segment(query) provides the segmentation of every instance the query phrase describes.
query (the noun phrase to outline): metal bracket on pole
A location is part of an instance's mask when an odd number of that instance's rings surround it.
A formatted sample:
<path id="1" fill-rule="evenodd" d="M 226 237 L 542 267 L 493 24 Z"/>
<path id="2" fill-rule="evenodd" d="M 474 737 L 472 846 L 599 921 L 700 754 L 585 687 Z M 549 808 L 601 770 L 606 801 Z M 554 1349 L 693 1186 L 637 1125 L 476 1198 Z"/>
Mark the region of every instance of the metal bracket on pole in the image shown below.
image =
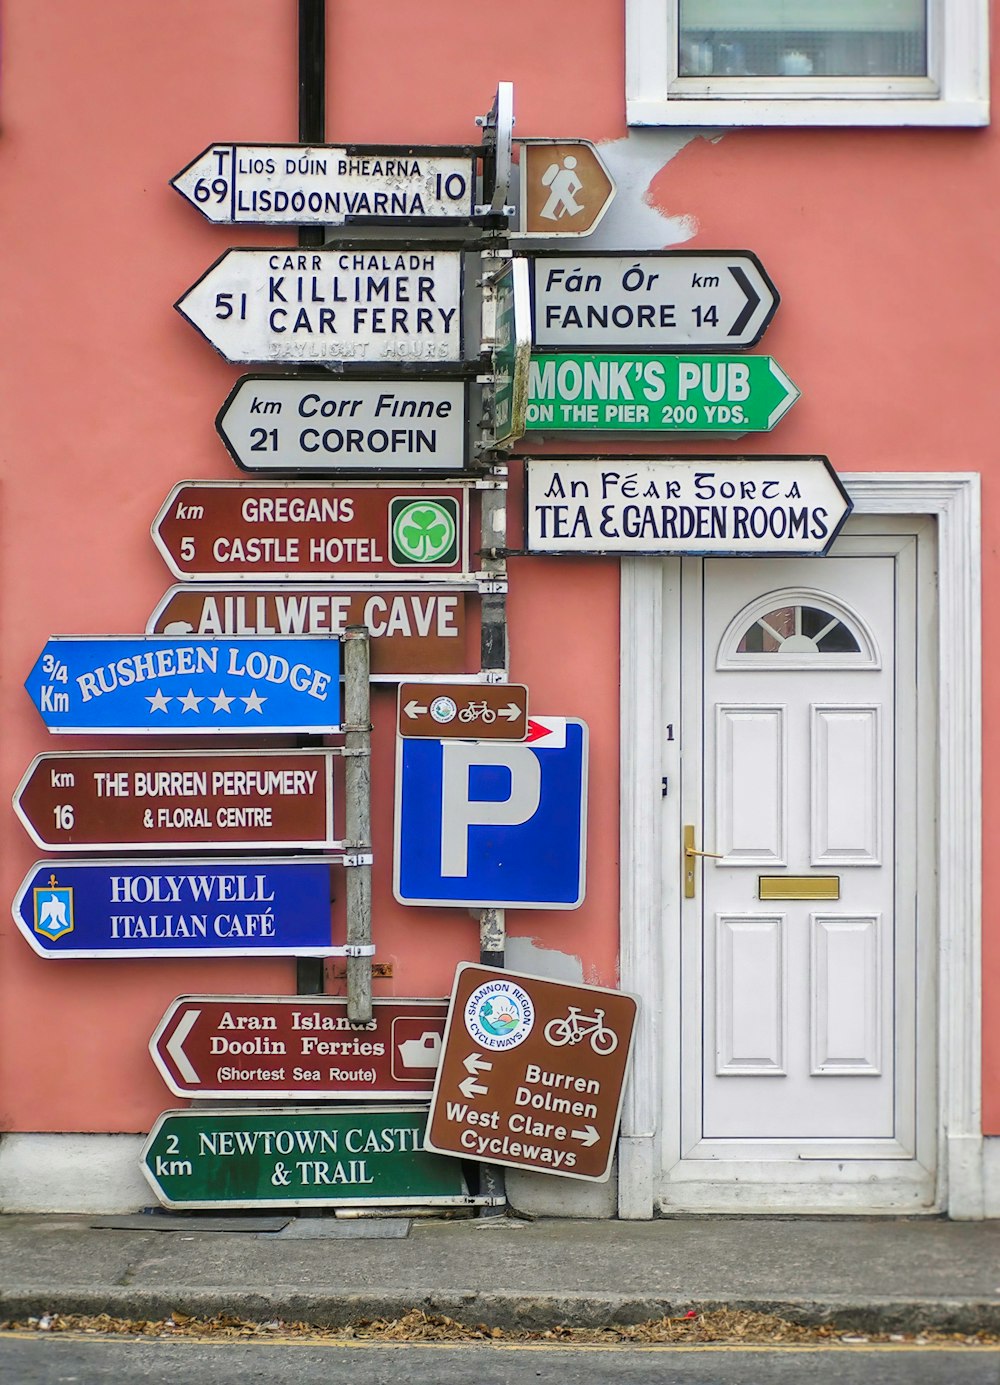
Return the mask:
<path id="1" fill-rule="evenodd" d="M 347 840 L 361 844 L 371 841 L 370 702 L 370 636 L 366 625 L 352 625 L 345 629 L 343 635 L 344 671 L 344 722 L 347 729 L 345 737 L 345 824 Z M 372 869 L 370 851 L 355 852 L 346 875 L 347 939 L 346 957 L 348 1019 L 353 1024 L 370 1022 L 372 1017 L 372 977 L 371 958 L 374 952 L 371 939 Z"/>
<path id="2" fill-rule="evenodd" d="M 483 130 L 483 193 L 490 196 L 490 202 L 475 206 L 476 215 L 514 216 L 515 208 L 508 204 L 512 174 L 513 124 L 513 83 L 500 81 L 491 110 L 487 115 L 476 118 L 476 122 Z"/>

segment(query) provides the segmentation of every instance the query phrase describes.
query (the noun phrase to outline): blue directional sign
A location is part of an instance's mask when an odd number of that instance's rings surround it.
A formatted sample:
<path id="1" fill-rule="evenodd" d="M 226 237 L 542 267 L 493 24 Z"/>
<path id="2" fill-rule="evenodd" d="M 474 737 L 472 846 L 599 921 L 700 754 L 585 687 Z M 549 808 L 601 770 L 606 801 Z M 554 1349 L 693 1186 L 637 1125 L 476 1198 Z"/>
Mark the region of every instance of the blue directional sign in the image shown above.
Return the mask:
<path id="1" fill-rule="evenodd" d="M 55 637 L 49 640 L 24 685 L 51 732 L 61 734 L 103 732 L 123 734 L 252 734 L 295 731 L 325 733 L 340 729 L 340 645 L 336 639 L 148 637 Z"/>
<path id="2" fill-rule="evenodd" d="M 493 742 L 400 739 L 397 744 L 394 867 L 394 894 L 402 903 L 490 908 L 576 908 L 583 902 L 585 884 L 588 729 L 583 721 L 566 719 L 564 742 L 557 745 Z"/>
<path id="3" fill-rule="evenodd" d="M 42 861 L 24 879 L 11 909 L 18 927 L 37 954 L 49 958 L 331 955 L 345 950 L 331 945 L 331 864 L 342 857 L 233 860 L 215 862 L 146 860 Z"/>

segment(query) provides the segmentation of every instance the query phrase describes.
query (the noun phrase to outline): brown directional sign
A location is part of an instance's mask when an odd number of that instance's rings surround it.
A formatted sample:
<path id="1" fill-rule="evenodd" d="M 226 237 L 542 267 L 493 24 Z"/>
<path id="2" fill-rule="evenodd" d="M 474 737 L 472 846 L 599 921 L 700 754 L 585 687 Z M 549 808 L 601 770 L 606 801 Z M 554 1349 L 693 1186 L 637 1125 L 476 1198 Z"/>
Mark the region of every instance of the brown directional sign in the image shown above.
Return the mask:
<path id="1" fill-rule="evenodd" d="M 184 996 L 172 1002 L 150 1040 L 148 1049 L 169 1090 L 181 1097 L 272 1099 L 405 1098 L 425 1100 L 430 1094 L 441 1051 L 447 1000 L 374 999 L 371 1023 L 351 1024 L 345 997 Z"/>
<path id="2" fill-rule="evenodd" d="M 206 482 L 180 482 L 169 494 L 151 526 L 153 539 L 171 571 L 183 580 L 288 578 L 303 580 L 338 577 L 401 580 L 413 576 L 468 577 L 468 489 L 460 485 L 320 482 Z"/>
<path id="3" fill-rule="evenodd" d="M 521 740 L 526 737 L 528 728 L 527 704 L 528 692 L 526 685 L 511 684 L 400 683 L 398 703 L 398 729 L 401 736 L 440 739 Z"/>
<path id="4" fill-rule="evenodd" d="M 314 847 L 328 849 L 343 845 L 333 838 L 333 757 L 329 751 L 291 751 L 45 753 L 34 758 L 14 795 L 14 809 L 35 843 L 44 849 L 71 851 L 126 850 L 234 850 Z"/>
<path id="5" fill-rule="evenodd" d="M 466 1158 L 596 1181 L 607 1179 L 613 1155 L 638 1003 L 636 998 L 622 992 L 463 964 L 458 967 L 425 1139 L 425 1148 Z"/>
<path id="6" fill-rule="evenodd" d="M 533 237 L 567 237 L 587 235 L 595 229 L 615 195 L 615 185 L 596 148 L 587 140 L 521 140 L 521 231 Z"/>
<path id="7" fill-rule="evenodd" d="M 478 634 L 468 628 L 466 592 L 426 586 L 415 589 L 292 585 L 182 585 L 169 588 L 146 623 L 148 634 L 247 635 L 341 635 L 347 626 L 365 624 L 370 632 L 371 677 L 384 680 L 419 674 L 443 675 L 474 672 L 480 665 Z"/>

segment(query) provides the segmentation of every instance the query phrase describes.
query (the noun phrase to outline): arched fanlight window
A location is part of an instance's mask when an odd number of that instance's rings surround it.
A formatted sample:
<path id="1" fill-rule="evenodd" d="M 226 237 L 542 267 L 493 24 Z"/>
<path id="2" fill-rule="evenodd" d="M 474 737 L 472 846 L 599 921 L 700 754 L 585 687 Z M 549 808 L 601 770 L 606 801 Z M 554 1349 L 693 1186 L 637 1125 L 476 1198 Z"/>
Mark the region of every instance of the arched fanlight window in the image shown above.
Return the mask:
<path id="1" fill-rule="evenodd" d="M 736 616 L 727 629 L 720 643 L 717 668 L 765 667 L 769 668 L 878 667 L 880 663 L 877 647 L 871 634 L 858 615 L 829 594 L 807 589 L 786 589 L 772 592 L 758 598 Z"/>

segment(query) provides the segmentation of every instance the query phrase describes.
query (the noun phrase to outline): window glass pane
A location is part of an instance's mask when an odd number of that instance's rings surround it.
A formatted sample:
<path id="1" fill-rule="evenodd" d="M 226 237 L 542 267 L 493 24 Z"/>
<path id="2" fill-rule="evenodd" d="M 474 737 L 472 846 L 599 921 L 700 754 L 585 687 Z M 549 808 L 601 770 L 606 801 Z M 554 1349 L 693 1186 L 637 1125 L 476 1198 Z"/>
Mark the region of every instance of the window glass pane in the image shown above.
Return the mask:
<path id="1" fill-rule="evenodd" d="M 796 604 L 775 609 L 756 619 L 743 635 L 737 647 L 737 654 L 814 654 L 860 653 L 860 648 L 856 638 L 838 616 L 821 608 Z"/>
<path id="2" fill-rule="evenodd" d="M 679 0 L 679 72 L 681 76 L 862 77 L 921 76 L 927 73 L 926 33 L 928 0 Z"/>

